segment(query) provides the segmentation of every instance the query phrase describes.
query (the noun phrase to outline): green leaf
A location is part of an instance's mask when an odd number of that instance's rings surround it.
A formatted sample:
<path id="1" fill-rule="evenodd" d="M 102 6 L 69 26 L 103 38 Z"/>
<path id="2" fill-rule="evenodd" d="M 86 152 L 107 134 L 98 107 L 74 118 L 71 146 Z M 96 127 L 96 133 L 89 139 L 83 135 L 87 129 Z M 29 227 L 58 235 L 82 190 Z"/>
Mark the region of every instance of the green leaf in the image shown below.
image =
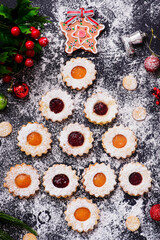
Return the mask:
<path id="1" fill-rule="evenodd" d="M 0 28 L 0 45 L 1 49 L 2 47 L 11 46 L 9 47 L 13 46 L 16 47 L 14 46 L 18 46 L 19 42 L 19 38 L 17 38 L 11 35 L 10 30 Z"/>
<path id="2" fill-rule="evenodd" d="M 6 68 L 8 67 L 0 65 L 0 75 L 4 75 L 10 73 L 10 71 Z"/>
<path id="3" fill-rule="evenodd" d="M 3 17 L 12 21 L 13 21 L 13 19 L 11 15 L 11 12 L 9 8 L 3 5 L 0 5 L 0 16 L 4 16 Z"/>
<path id="4" fill-rule="evenodd" d="M 0 229 L 0 240 L 14 240 L 12 237 L 5 232 Z"/>
<path id="5" fill-rule="evenodd" d="M 28 20 L 29 22 L 34 20 L 34 18 L 38 13 L 38 11 L 36 10 L 32 10 L 28 12 L 25 16 L 19 18 L 14 22 L 17 24 L 21 24 L 22 22 L 22 24 L 27 22 Z"/>
<path id="6" fill-rule="evenodd" d="M 36 236 L 38 235 L 37 232 L 30 227 L 22 221 L 16 218 L 4 213 L 5 212 L 0 212 L 0 221 L 4 221 L 15 225 L 16 226 L 18 226 L 27 230 Z"/>
<path id="7" fill-rule="evenodd" d="M 0 54 L 0 62 L 5 62 L 7 60 L 8 56 L 8 52 L 4 52 Z"/>
<path id="8" fill-rule="evenodd" d="M 41 52 L 42 51 L 42 47 L 40 46 L 38 42 L 36 42 L 34 46 L 34 49 L 36 54 Z"/>
<path id="9" fill-rule="evenodd" d="M 19 27 L 22 33 L 26 34 L 30 34 L 31 33 L 30 28 L 28 25 L 19 25 Z"/>

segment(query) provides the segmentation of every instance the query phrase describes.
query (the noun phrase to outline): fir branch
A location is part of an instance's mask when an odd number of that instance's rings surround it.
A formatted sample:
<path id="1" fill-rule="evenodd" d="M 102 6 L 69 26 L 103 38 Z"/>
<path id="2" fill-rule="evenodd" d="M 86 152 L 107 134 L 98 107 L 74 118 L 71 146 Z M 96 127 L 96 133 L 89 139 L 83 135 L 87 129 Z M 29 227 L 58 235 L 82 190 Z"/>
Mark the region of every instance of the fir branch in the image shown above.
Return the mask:
<path id="1" fill-rule="evenodd" d="M 0 229 L 0 240 L 14 240 L 12 237 L 5 232 Z"/>
<path id="2" fill-rule="evenodd" d="M 0 221 L 2 221 L 12 224 L 16 226 L 18 226 L 22 228 L 27 230 L 36 236 L 38 235 L 37 232 L 30 227 L 22 221 L 16 218 L 4 213 L 5 212 L 0 212 Z"/>

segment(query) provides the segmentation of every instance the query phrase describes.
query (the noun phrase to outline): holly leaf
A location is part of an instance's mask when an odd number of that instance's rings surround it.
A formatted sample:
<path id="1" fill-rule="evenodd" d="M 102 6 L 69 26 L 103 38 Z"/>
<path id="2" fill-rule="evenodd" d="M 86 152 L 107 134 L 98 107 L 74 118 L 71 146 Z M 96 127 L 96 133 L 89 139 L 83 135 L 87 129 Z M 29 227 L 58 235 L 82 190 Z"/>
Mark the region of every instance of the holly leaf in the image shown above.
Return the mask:
<path id="1" fill-rule="evenodd" d="M 13 37 L 10 32 L 10 30 L 6 29 L 0 28 L 0 45 L 2 49 L 2 47 L 11 46 L 9 47 L 13 46 L 16 47 L 14 46 L 18 46 L 19 42 L 18 38 Z"/>
<path id="2" fill-rule="evenodd" d="M 0 65 L 0 75 L 4 75 L 10 73 L 10 69 L 9 71 L 6 66 L 4 66 Z"/>
<path id="3" fill-rule="evenodd" d="M 42 47 L 40 46 L 38 42 L 36 42 L 34 46 L 34 49 L 36 54 L 41 52 L 42 51 Z"/>
<path id="4" fill-rule="evenodd" d="M 19 25 L 19 27 L 22 33 L 26 34 L 30 34 L 31 33 L 29 25 Z"/>
<path id="5" fill-rule="evenodd" d="M 0 62 L 6 62 L 6 61 L 8 57 L 8 52 L 4 52 L 0 54 Z"/>
<path id="6" fill-rule="evenodd" d="M 18 18 L 15 22 L 18 26 L 19 24 L 33 21 L 35 16 L 39 13 L 38 12 L 37 10 L 30 10 L 25 16 Z"/>
<path id="7" fill-rule="evenodd" d="M 4 16 L 3 17 L 10 20 L 11 21 L 13 21 L 13 19 L 11 15 L 11 10 L 7 7 L 3 5 L 0 5 L 0 16 Z"/>

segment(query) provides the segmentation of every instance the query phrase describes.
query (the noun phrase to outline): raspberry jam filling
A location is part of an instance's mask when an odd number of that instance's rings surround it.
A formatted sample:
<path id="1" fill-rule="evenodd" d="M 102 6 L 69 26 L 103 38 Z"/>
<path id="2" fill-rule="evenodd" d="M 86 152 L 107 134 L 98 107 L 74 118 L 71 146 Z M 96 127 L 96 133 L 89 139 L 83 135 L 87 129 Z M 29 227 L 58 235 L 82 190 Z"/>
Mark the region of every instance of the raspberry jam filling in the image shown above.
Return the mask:
<path id="1" fill-rule="evenodd" d="M 56 114 L 61 112 L 62 111 L 64 107 L 64 103 L 61 99 L 55 98 L 51 100 L 49 104 L 50 110 Z"/>
<path id="2" fill-rule="evenodd" d="M 105 184 L 106 180 L 106 176 L 102 173 L 98 173 L 94 176 L 93 181 L 93 182 L 96 187 L 101 187 Z"/>
<path id="3" fill-rule="evenodd" d="M 101 116 L 106 114 L 108 110 L 108 109 L 107 105 L 102 102 L 99 102 L 95 104 L 93 110 L 97 115 L 101 115 Z"/>
<path id="4" fill-rule="evenodd" d="M 17 186 L 17 187 L 22 188 L 28 188 L 26 187 L 30 186 L 31 182 L 31 177 L 29 175 L 25 174 L 20 174 L 15 178 L 15 182 Z"/>
<path id="5" fill-rule="evenodd" d="M 30 145 L 35 146 L 36 146 L 40 145 L 42 141 L 42 137 L 39 133 L 35 132 L 30 133 L 27 137 L 27 141 Z"/>
<path id="6" fill-rule="evenodd" d="M 76 147 L 74 146 L 78 147 L 76 146 L 82 146 L 84 142 L 84 137 L 80 132 L 74 131 L 75 132 L 71 132 L 68 137 L 68 141 L 71 146 Z"/>
<path id="7" fill-rule="evenodd" d="M 86 221 L 88 218 L 89 220 L 89 218 L 91 214 L 89 209 L 84 207 L 83 207 L 76 209 L 76 211 L 74 213 L 75 218 L 79 221 Z"/>
<path id="8" fill-rule="evenodd" d="M 64 188 L 68 186 L 69 182 L 69 178 L 64 174 L 57 174 L 53 179 L 52 181 L 54 186 L 58 188 Z"/>
<path id="9" fill-rule="evenodd" d="M 119 134 L 115 136 L 112 141 L 113 142 L 113 146 L 117 148 L 122 148 L 126 145 L 127 141 L 126 137 L 120 134 Z"/>
<path id="10" fill-rule="evenodd" d="M 71 76 L 76 79 L 81 79 L 85 77 L 87 71 L 85 70 L 87 69 L 81 66 L 77 66 L 73 68 L 71 72 Z"/>
<path id="11" fill-rule="evenodd" d="M 129 182 L 133 185 L 139 185 L 142 181 L 142 175 L 141 174 L 137 172 L 133 172 L 129 177 Z"/>

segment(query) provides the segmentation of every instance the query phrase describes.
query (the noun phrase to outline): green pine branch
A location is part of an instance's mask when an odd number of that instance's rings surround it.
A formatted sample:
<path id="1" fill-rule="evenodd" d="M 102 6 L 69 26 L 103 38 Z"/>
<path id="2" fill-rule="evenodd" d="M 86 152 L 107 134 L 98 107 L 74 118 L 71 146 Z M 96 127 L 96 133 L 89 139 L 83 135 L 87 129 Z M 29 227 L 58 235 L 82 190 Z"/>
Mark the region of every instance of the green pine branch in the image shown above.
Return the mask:
<path id="1" fill-rule="evenodd" d="M 36 236 L 38 236 L 37 232 L 30 227 L 22 221 L 5 213 L 4 212 L 0 212 L 0 219 L 1 223 L 3 221 L 9 223 L 27 230 Z"/>

